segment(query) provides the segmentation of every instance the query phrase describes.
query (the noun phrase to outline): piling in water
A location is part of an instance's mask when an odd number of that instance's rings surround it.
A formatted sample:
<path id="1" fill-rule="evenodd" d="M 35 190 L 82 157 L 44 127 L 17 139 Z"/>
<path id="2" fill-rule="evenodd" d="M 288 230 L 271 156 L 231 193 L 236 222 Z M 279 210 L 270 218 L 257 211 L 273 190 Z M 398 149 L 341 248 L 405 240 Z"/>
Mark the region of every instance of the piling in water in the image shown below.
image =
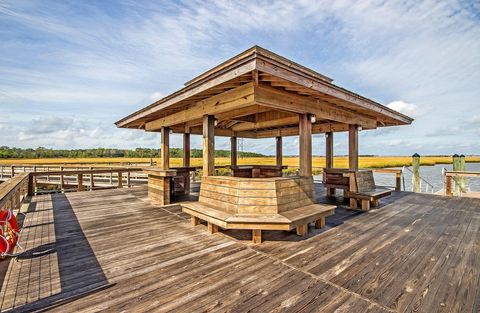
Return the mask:
<path id="1" fill-rule="evenodd" d="M 420 176 L 419 172 L 420 164 L 420 155 L 417 153 L 415 153 L 412 157 L 412 161 L 413 179 L 413 191 L 416 192 L 420 192 Z"/>
<path id="2" fill-rule="evenodd" d="M 464 156 L 463 154 L 459 156 L 459 169 L 460 171 L 464 171 L 466 170 L 465 163 L 465 154 Z M 460 183 L 461 191 L 464 192 L 466 191 L 466 179 L 465 177 L 461 177 L 460 179 Z"/>
<path id="3" fill-rule="evenodd" d="M 460 171 L 460 157 L 458 154 L 454 154 L 452 157 L 453 172 L 454 171 Z M 460 178 L 456 176 L 454 177 L 455 187 L 455 193 L 458 194 L 460 193 Z"/>

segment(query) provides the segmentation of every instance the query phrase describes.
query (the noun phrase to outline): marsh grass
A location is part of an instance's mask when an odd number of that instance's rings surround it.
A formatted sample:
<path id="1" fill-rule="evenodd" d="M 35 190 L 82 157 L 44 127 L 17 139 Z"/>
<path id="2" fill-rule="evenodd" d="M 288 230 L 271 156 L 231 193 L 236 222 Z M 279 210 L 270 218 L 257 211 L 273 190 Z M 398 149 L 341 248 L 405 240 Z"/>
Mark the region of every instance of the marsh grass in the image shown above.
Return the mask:
<path id="1" fill-rule="evenodd" d="M 0 165 L 25 165 L 34 164 L 38 165 L 59 164 L 71 165 L 76 164 L 94 164 L 98 165 L 107 164 L 111 165 L 140 164 L 148 164 L 151 158 L 49 158 L 47 159 L 6 159 L 0 160 Z M 375 168 L 394 167 L 411 166 L 412 160 L 411 156 L 370 156 L 368 157 L 360 157 L 359 164 L 361 168 Z M 275 165 L 275 157 L 252 157 L 250 158 L 240 158 L 237 163 L 241 165 L 247 164 L 254 165 Z M 421 158 L 421 165 L 449 164 L 452 163 L 452 157 L 444 156 L 427 156 Z M 348 157 L 342 156 L 334 158 L 334 167 L 343 168 L 348 168 Z M 283 157 L 283 164 L 292 167 L 298 167 L 299 163 L 298 157 Z M 325 166 L 325 157 L 313 157 L 313 168 L 320 168 Z M 230 158 L 222 157 L 224 158 L 216 158 L 215 165 L 230 165 Z M 170 158 L 170 165 L 173 167 L 182 165 L 182 158 Z M 191 158 L 191 166 L 202 166 L 202 158 Z M 480 156 L 467 156 L 465 162 L 480 162 Z M 160 158 L 154 158 L 153 162 L 159 162 Z"/>

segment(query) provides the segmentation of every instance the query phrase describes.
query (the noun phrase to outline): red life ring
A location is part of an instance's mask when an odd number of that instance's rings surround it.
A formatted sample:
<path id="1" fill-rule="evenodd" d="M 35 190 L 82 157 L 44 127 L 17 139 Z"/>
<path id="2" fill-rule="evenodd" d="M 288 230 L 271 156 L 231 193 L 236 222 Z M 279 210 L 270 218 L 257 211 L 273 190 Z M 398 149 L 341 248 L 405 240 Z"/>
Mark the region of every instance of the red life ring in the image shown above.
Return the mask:
<path id="1" fill-rule="evenodd" d="M 3 257 L 7 255 L 12 253 L 17 243 L 18 239 L 19 229 L 17 221 L 15 216 L 10 208 L 9 210 L 4 210 L 0 211 L 0 256 Z"/>

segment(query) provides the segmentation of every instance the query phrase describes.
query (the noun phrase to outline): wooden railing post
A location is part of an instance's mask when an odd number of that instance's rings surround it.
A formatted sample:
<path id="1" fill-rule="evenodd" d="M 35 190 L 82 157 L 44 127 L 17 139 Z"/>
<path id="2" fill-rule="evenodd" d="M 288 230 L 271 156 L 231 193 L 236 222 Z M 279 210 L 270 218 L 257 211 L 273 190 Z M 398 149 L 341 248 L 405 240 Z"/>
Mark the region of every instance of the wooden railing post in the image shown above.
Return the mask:
<path id="1" fill-rule="evenodd" d="M 30 173 L 28 180 L 28 190 L 27 192 L 28 196 L 33 196 L 34 194 L 34 182 L 35 176 L 31 174 Z"/>
<path id="2" fill-rule="evenodd" d="M 401 177 L 402 173 L 401 172 L 397 172 L 396 175 L 396 186 L 395 190 L 397 191 L 401 191 Z"/>
<path id="3" fill-rule="evenodd" d="M 127 172 L 127 187 L 131 187 L 131 174 L 129 170 Z"/>
<path id="4" fill-rule="evenodd" d="M 0 179 L 3 179 L 4 171 L 4 169 L 3 164 L 0 168 Z"/>
<path id="5" fill-rule="evenodd" d="M 451 196 L 453 195 L 452 192 L 452 177 L 447 174 L 446 175 L 446 194 L 447 196 Z"/>
<path id="6" fill-rule="evenodd" d="M 62 173 L 60 176 L 60 185 L 61 191 L 64 191 L 64 176 Z M 62 171 L 63 173 L 64 168 L 63 170 L 63 166 L 60 166 L 60 171 Z"/>
<path id="7" fill-rule="evenodd" d="M 123 188 L 123 174 L 120 170 L 118 173 L 118 188 Z"/>
<path id="8" fill-rule="evenodd" d="M 83 191 L 83 174 L 79 173 L 81 174 L 78 174 L 77 183 L 77 191 Z"/>
<path id="9" fill-rule="evenodd" d="M 11 177 L 9 178 L 13 178 L 15 174 L 15 167 L 13 166 L 11 166 Z"/>
<path id="10" fill-rule="evenodd" d="M 93 191 L 94 187 L 94 174 L 92 171 L 90 174 L 90 191 Z M 93 167 L 89 167 L 91 168 L 89 169 L 93 171 Z"/>

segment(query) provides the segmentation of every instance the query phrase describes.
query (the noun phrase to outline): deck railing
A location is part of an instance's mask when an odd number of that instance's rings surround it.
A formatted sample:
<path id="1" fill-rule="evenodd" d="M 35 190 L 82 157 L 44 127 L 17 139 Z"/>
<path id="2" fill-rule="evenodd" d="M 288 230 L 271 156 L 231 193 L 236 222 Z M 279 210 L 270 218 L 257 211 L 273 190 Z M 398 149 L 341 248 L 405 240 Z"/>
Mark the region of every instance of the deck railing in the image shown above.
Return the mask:
<path id="1" fill-rule="evenodd" d="M 415 191 L 414 188 L 415 182 L 414 184 L 415 175 L 414 171 L 413 171 L 408 167 L 403 165 L 402 172 L 409 171 L 412 175 L 412 192 L 429 193 L 435 193 L 435 186 L 423 177 L 419 175 L 418 177 L 419 179 L 419 190 Z M 403 182 L 404 184 L 404 189 L 405 187 L 405 182 Z"/>
<path id="2" fill-rule="evenodd" d="M 141 173 L 143 169 L 135 167 L 133 168 L 90 169 L 50 171 L 46 172 L 30 172 L 29 189 L 29 194 L 34 194 L 75 191 L 106 189 L 129 187 L 136 185 L 142 185 L 147 183 L 147 176 Z M 39 186 L 47 187 L 42 189 Z"/>
<path id="3" fill-rule="evenodd" d="M 20 208 L 23 201 L 28 192 L 29 173 L 24 173 L 15 177 L 0 185 L 0 210 L 10 209 L 17 210 Z"/>
<path id="4" fill-rule="evenodd" d="M 444 189 L 447 196 L 459 195 L 460 196 L 463 194 L 467 194 L 470 192 L 470 188 L 469 184 L 464 180 L 467 178 L 480 178 L 480 172 L 464 171 L 449 171 L 444 168 L 442 171 L 445 179 L 444 180 L 445 187 Z"/>

